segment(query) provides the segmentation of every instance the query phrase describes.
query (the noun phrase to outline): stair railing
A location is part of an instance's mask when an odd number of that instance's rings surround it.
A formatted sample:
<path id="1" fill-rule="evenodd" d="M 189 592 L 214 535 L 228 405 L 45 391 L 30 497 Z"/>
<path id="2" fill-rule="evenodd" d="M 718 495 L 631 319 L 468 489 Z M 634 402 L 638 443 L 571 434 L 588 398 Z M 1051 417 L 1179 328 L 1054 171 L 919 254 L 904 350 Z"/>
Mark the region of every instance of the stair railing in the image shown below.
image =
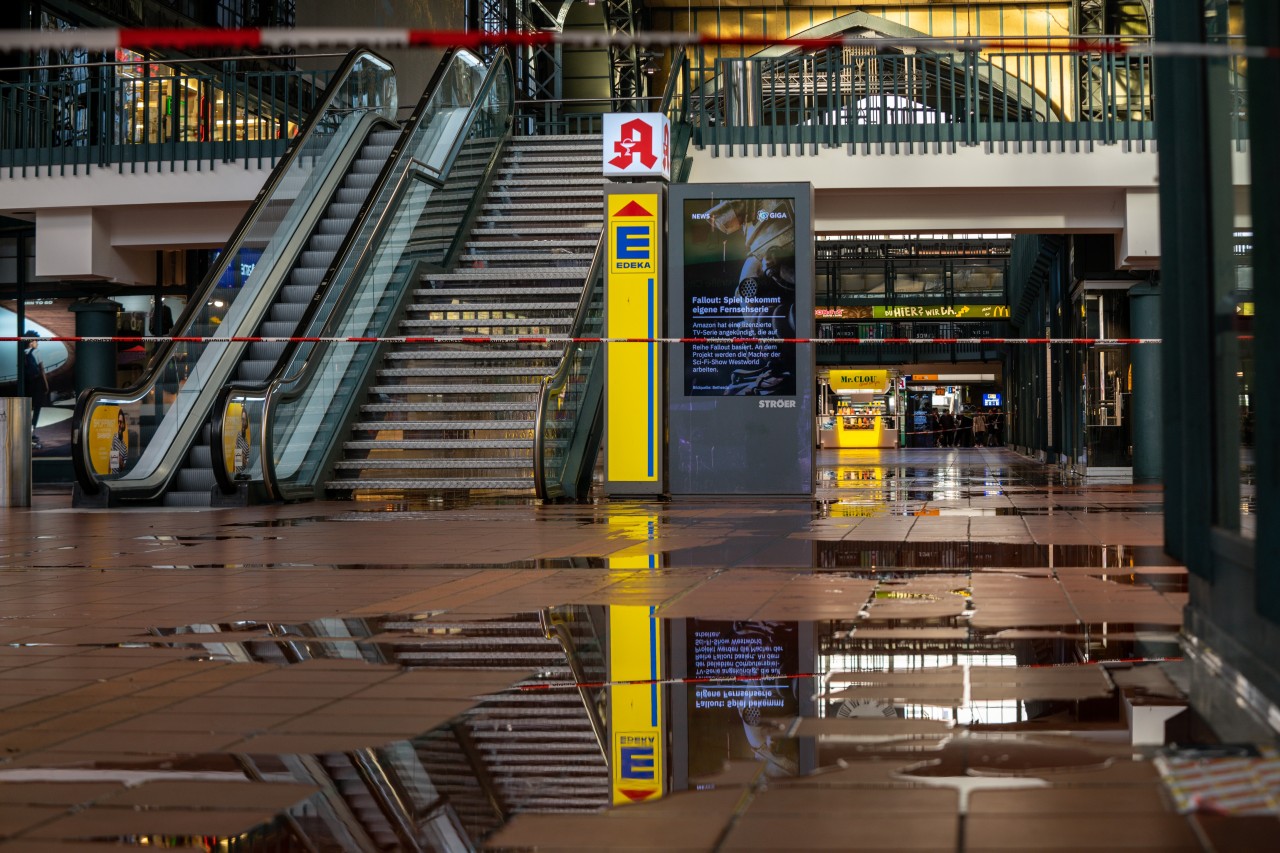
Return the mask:
<path id="1" fill-rule="evenodd" d="M 160 347 L 139 383 L 124 389 L 87 388 L 79 395 L 72 421 L 72 461 L 79 495 L 109 497 L 108 491 L 145 500 L 161 494 L 202 425 L 212 403 L 248 344 L 238 339 L 252 335 L 303 248 L 336 185 L 334 175 L 354 154 L 349 143 L 373 123 L 394 121 L 397 108 L 395 73 L 389 61 L 370 51 L 356 49 L 345 59 L 324 96 L 249 208 L 204 281 L 175 324 L 172 338 Z"/>
<path id="2" fill-rule="evenodd" d="M 225 492 L 252 483 L 274 500 L 314 496 L 337 443 L 336 439 L 358 412 L 357 401 L 386 334 L 401 313 L 413 283 L 425 269 L 444 269 L 455 257 L 460 233 L 468 231 L 479 209 L 475 199 L 485 193 L 511 131 L 513 90 L 511 62 L 504 50 L 486 68 L 470 53 L 460 50 L 441 81 L 422 98 L 384 175 L 395 182 L 384 184 L 363 223 L 353 229 L 349 252 L 331 268 L 330 304 L 317 313 L 290 356 L 265 383 L 230 385 L 221 394 L 214 421 L 214 475 Z M 468 142 L 488 146 L 486 166 L 470 187 L 464 214 L 459 220 L 436 212 L 441 191 L 456 185 L 452 167 Z"/>
<path id="3" fill-rule="evenodd" d="M 603 407 L 603 343 L 598 340 L 604 332 L 604 258 L 607 248 L 607 237 L 602 231 L 568 335 L 570 340 L 555 372 L 540 381 L 534 429 L 533 467 L 535 496 L 543 500 L 564 497 L 581 500 L 589 490 L 602 427 Z M 688 122 L 689 61 L 683 49 L 674 57 L 660 109 L 672 123 L 672 179 L 679 181 L 686 177 L 689 163 L 684 155 L 691 137 Z"/>

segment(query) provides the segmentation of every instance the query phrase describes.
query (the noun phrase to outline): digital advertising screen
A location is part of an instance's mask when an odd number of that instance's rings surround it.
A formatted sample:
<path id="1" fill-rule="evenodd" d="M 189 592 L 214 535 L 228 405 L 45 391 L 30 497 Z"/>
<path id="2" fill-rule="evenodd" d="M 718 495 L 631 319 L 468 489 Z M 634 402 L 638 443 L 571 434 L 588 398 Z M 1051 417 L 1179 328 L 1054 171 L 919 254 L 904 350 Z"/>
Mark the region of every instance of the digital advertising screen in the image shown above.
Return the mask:
<path id="1" fill-rule="evenodd" d="M 1000 407 L 1002 404 L 1002 395 L 998 393 L 987 393 L 983 395 L 983 400 L 982 405 L 985 407 Z"/>
<path id="2" fill-rule="evenodd" d="M 683 241 L 685 337 L 723 339 L 684 345 L 683 374 L 686 396 L 758 396 L 793 397 L 797 392 L 797 345 L 772 339 L 796 338 L 796 217 L 792 198 L 744 198 L 719 200 L 684 199 L 679 232 Z"/>

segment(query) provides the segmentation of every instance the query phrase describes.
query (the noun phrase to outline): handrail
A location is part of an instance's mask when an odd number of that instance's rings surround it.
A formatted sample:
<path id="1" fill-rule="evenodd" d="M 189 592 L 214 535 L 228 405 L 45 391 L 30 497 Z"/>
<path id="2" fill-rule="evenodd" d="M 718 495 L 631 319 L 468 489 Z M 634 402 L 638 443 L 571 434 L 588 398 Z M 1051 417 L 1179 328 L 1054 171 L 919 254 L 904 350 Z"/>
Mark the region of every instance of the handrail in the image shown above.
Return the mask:
<path id="1" fill-rule="evenodd" d="M 406 168 L 395 184 L 389 202 L 379 214 L 373 227 L 372 238 L 364 244 L 354 266 L 352 275 L 347 278 L 333 303 L 335 309 L 330 316 L 336 315 L 340 307 L 349 303 L 349 298 L 367 264 L 367 259 L 373 248 L 384 234 L 389 214 L 394 211 L 410 179 L 426 179 L 434 183 L 438 182 L 427 164 L 412 157 L 406 164 L 422 169 Z M 282 377 L 277 375 L 258 382 L 231 382 L 223 386 L 214 404 L 213 412 L 225 411 L 229 397 L 238 392 L 250 395 L 260 393 L 265 394 L 263 424 L 269 423 L 267 416 L 276 389 L 304 378 L 312 362 L 309 356 L 296 372 Z M 214 475 L 220 489 L 227 494 L 234 493 L 237 485 L 226 468 L 223 457 L 219 456 L 213 460 Z M 262 428 L 259 432 L 260 452 L 265 471 L 274 467 L 269 449 L 268 430 Z M 215 448 L 222 447 L 225 439 L 224 418 L 214 418 L 210 444 Z M 286 365 L 300 343 L 296 339 L 290 342 L 277 361 L 277 365 Z M 299 322 L 300 329 L 308 319 L 313 319 L 319 300 L 313 300 L 307 311 L 310 316 Z M 364 220 L 363 214 L 352 226 L 349 236 L 359 230 Z M 271 488 L 274 477 L 263 477 L 270 497 L 275 497 Z M 344 246 L 347 251 L 354 247 Z"/>
<path id="2" fill-rule="evenodd" d="M 218 262 L 209 270 L 197 297 L 190 299 L 173 328 L 187 333 L 205 307 L 208 298 L 239 253 L 262 214 L 263 203 L 277 192 L 295 164 L 304 156 L 307 144 L 343 90 L 359 62 L 370 60 L 388 69 L 392 67 L 384 57 L 370 50 L 358 49 L 352 51 L 339 67 L 316 108 L 307 119 L 297 136 L 290 140 L 284 156 L 263 185 L 227 242 Z M 136 402 L 155 391 L 163 371 L 174 355 L 179 343 L 171 339 L 162 346 L 150 363 L 147 375 L 129 387 L 122 389 L 87 388 L 79 395 L 73 415 L 72 442 L 72 463 L 77 482 L 85 494 L 96 495 L 101 491 L 102 481 L 92 474 L 92 463 L 87 457 L 88 450 L 86 418 L 96 400 L 111 397 L 121 397 L 123 402 Z M 174 338 L 184 337 L 180 332 Z"/>
<path id="3" fill-rule="evenodd" d="M 558 483 L 554 488 L 548 483 L 546 467 L 546 434 L 547 414 L 551 399 L 564 393 L 574 361 L 575 346 L 571 344 L 566 347 L 555 372 L 540 379 L 534 425 L 533 467 L 535 496 L 544 501 L 563 494 L 563 484 Z M 687 96 L 689 64 L 686 52 L 682 48 L 671 61 L 670 72 L 660 105 L 660 111 L 672 119 L 673 126 L 683 124 L 687 117 L 687 98 L 676 97 L 680 87 Z M 584 287 L 576 308 L 568 336 L 571 340 L 581 337 L 594 299 L 595 282 L 601 277 L 607 243 L 606 234 L 602 231 L 584 282 Z M 676 166 L 673 154 L 672 179 L 678 181 L 680 168 Z M 676 135 L 673 130 L 673 148 Z"/>
<path id="4" fill-rule="evenodd" d="M 403 169 L 378 217 L 367 234 L 363 223 L 353 228 L 351 234 L 362 233 L 363 245 L 343 283 L 320 330 L 307 337 L 331 337 L 334 325 L 343 322 L 345 308 L 355 297 L 373 258 L 411 180 L 424 180 L 438 187 L 442 185 L 441 177 L 448 174 L 496 81 L 510 63 L 504 51 L 489 64 L 460 126 L 462 130 L 451 143 L 439 169 L 415 157 L 404 160 L 392 157 L 386 170 L 388 179 L 392 170 Z M 308 387 L 320 365 L 319 355 L 328 351 L 328 345 L 320 341 L 310 341 L 310 348 L 301 364 L 286 374 L 290 362 L 282 357 L 273 376 L 259 383 L 232 383 L 220 393 L 217 411 L 224 411 L 232 395 L 261 398 L 262 409 L 258 442 L 262 484 L 270 499 L 280 499 L 284 497 L 275 467 L 273 409 L 280 400 L 293 400 Z M 428 87 L 396 147 L 400 153 L 419 130 L 435 92 L 434 87 Z M 234 479 L 225 469 L 225 458 L 213 459 L 215 476 L 223 490 L 234 486 Z M 345 258 L 336 259 L 330 275 L 350 262 L 348 251 Z M 371 198 L 379 196 L 388 188 L 385 182 L 370 193 Z M 486 180 L 491 174 L 495 164 L 491 161 L 486 172 Z M 361 223 L 369 222 L 366 215 Z"/>
<path id="5" fill-rule="evenodd" d="M 543 429 L 546 418 L 546 410 L 552 396 L 562 393 L 567 383 L 572 362 L 568 355 L 573 345 L 569 344 L 555 372 L 541 378 L 539 385 L 539 404 L 535 413 L 533 463 L 535 496 L 543 501 L 552 497 L 546 482 Z M 582 290 L 567 337 L 573 339 L 580 338 L 587 319 L 588 308 L 593 300 L 593 283 L 600 274 L 607 243 L 606 233 L 602 229 L 592 261 L 584 280 L 586 284 Z"/>
<path id="6" fill-rule="evenodd" d="M 390 179 L 412 131 L 408 130 L 398 138 L 348 230 L 321 280 L 322 284 L 331 281 L 351 251 L 357 235 L 382 189 Z M 421 119 L 426 105 L 442 83 L 445 73 L 458 52 L 458 48 L 450 48 L 442 57 L 407 122 L 406 128 L 416 128 Z M 234 494 L 236 486 L 222 461 L 224 456 L 217 454 L 212 464 L 215 481 L 224 494 Z M 306 308 L 295 328 L 308 329 L 323 301 L 323 286 Z M 242 385 L 252 388 L 258 385 L 266 386 L 270 379 L 257 383 L 230 383 L 221 390 L 215 400 L 213 412 L 225 411 L 229 389 Z M 223 418 L 215 418 L 212 425 L 211 446 L 217 449 L 223 447 Z M 290 340 L 277 359 L 277 367 L 289 364 L 300 343 L 296 340 Z M 338 299 L 345 299 L 347 283 Z M 369 247 L 367 242 L 363 250 L 366 254 Z"/>

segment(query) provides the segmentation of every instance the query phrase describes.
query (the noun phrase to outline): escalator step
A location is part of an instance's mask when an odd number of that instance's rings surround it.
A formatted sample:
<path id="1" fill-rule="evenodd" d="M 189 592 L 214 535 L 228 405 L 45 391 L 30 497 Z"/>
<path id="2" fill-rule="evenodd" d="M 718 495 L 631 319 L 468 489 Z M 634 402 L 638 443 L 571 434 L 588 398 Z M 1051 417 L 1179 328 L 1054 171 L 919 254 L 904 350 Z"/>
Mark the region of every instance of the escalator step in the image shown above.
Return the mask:
<path id="1" fill-rule="evenodd" d="M 211 492 L 176 491 L 170 490 L 164 495 L 162 503 L 167 507 L 207 507 L 211 505 Z"/>
<path id="2" fill-rule="evenodd" d="M 276 365 L 276 361 L 252 361 L 246 360 L 241 362 L 237 369 L 237 377 L 243 381 L 258 382 L 264 381 L 270 377 Z"/>
<path id="3" fill-rule="evenodd" d="M 292 324 L 292 328 L 296 329 L 298 323 L 306 312 L 307 302 L 286 303 L 278 301 L 272 305 L 269 316 L 272 321 L 288 322 Z"/>
<path id="4" fill-rule="evenodd" d="M 249 344 L 247 359 L 254 361 L 258 360 L 269 361 L 273 363 L 278 360 L 286 345 L 283 343 L 263 343 L 258 342 Z"/>
<path id="5" fill-rule="evenodd" d="M 265 337 L 289 337 L 293 335 L 297 327 L 296 322 L 268 320 L 260 325 L 258 332 L 258 336 Z"/>
<path id="6" fill-rule="evenodd" d="M 178 472 L 173 482 L 172 488 L 181 492 L 196 492 L 203 491 L 207 494 L 215 485 L 215 478 L 211 467 L 207 468 L 184 468 Z"/>

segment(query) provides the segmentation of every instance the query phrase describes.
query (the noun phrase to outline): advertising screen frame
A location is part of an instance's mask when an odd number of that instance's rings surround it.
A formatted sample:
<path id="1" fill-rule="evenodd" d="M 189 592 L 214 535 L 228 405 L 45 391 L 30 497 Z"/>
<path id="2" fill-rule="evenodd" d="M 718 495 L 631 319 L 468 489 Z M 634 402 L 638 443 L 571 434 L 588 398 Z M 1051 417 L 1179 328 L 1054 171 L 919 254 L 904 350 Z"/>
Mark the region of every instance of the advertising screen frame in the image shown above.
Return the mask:
<path id="1" fill-rule="evenodd" d="M 813 338 L 814 317 L 812 185 L 805 183 L 762 183 L 754 184 L 678 184 L 669 192 L 668 330 L 673 338 L 716 339 L 709 342 L 685 342 L 668 347 L 668 491 L 672 494 L 813 495 L 814 354 L 812 343 L 743 343 L 732 339 Z"/>

